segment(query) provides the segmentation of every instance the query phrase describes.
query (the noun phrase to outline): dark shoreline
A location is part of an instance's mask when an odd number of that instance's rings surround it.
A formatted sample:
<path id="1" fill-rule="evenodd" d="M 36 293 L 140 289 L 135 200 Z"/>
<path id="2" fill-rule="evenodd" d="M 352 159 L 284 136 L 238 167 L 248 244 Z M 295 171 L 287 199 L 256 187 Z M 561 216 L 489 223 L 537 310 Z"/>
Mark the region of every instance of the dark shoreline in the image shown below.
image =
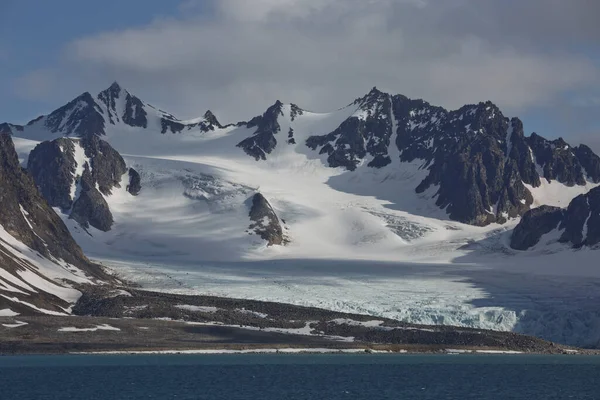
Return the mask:
<path id="1" fill-rule="evenodd" d="M 88 289 L 73 309 L 73 316 L 20 315 L 13 317 L 0 317 L 0 355 L 51 354 L 143 353 L 152 354 L 159 352 L 179 353 L 192 352 L 254 352 L 258 354 L 272 353 L 278 349 L 285 355 L 296 349 L 338 352 L 401 354 L 479 354 L 478 352 L 518 352 L 524 354 L 579 354 L 598 355 L 600 351 L 574 348 L 519 334 L 448 326 L 420 326 L 377 317 L 349 314 L 285 304 L 205 296 L 188 296 L 151 292 L 129 287 L 109 288 Z"/>

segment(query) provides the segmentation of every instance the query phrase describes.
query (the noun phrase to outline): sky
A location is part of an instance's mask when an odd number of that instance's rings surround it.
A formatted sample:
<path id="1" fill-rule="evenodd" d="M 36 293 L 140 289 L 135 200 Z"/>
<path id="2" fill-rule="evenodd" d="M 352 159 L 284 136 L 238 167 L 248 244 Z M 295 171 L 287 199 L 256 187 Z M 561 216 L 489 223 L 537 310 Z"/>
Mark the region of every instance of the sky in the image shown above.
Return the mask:
<path id="1" fill-rule="evenodd" d="M 69 0 L 0 0 L 0 122 L 22 123 L 53 110 L 85 91 L 96 93 L 116 81 L 143 100 L 183 118 L 195 118 L 211 108 L 223 123 L 245 120 L 261 113 L 278 99 L 314 111 L 331 111 L 347 104 L 376 86 L 381 90 L 417 98 L 451 109 L 489 99 L 500 106 L 506 116 L 520 116 L 528 133 L 534 131 L 551 138 L 562 136 L 573 143 L 587 142 L 600 152 L 600 24 L 600 2 L 596 0 L 130 0 L 104 0 L 100 2 Z"/>

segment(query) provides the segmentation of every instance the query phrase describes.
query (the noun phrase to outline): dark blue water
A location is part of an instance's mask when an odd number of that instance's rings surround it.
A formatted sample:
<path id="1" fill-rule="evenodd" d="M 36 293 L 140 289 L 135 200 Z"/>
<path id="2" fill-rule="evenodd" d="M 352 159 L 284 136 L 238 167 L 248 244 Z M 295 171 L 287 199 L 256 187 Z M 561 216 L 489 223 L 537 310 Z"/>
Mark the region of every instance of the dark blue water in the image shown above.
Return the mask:
<path id="1" fill-rule="evenodd" d="M 192 356 L 68 356 L 0 357 L 0 399 L 14 400 L 119 399 L 259 399 L 263 400 L 316 399 L 320 400 L 335 399 L 522 399 L 533 400 L 556 399 L 600 399 L 600 358 L 572 356 L 502 356 L 320 355 L 196 355 Z"/>

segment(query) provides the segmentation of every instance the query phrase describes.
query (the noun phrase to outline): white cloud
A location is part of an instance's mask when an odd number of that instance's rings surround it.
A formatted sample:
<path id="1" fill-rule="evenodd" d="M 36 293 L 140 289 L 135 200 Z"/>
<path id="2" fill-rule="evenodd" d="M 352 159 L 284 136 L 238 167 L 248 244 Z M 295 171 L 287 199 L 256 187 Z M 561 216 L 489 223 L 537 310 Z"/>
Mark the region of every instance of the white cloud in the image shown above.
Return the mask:
<path id="1" fill-rule="evenodd" d="M 532 34 L 527 36 L 522 25 L 517 23 L 522 40 L 516 40 L 503 27 L 511 21 L 509 12 L 492 0 L 289 0 L 213 0 L 210 14 L 189 15 L 207 1 L 187 0 L 182 6 L 186 17 L 163 19 L 140 28 L 105 33 L 76 40 L 66 50 L 71 68 L 86 77 L 86 90 L 118 80 L 145 99 L 184 117 L 196 116 L 209 107 L 230 121 L 251 117 L 261 112 L 277 99 L 315 110 L 327 110 L 345 105 L 375 85 L 385 90 L 427 100 L 448 107 L 490 99 L 512 113 L 521 113 L 529 107 L 550 103 L 563 94 L 598 83 L 598 68 L 585 54 L 572 51 L 568 48 L 541 46 L 538 39 L 547 28 L 545 23 L 531 23 Z M 584 38 L 593 34 L 593 25 L 587 24 L 585 34 L 577 37 Z M 541 22 L 546 21 L 543 6 L 536 15 Z M 524 15 L 527 9 L 510 0 L 513 8 L 519 8 Z M 531 5 L 542 0 L 527 0 Z"/>

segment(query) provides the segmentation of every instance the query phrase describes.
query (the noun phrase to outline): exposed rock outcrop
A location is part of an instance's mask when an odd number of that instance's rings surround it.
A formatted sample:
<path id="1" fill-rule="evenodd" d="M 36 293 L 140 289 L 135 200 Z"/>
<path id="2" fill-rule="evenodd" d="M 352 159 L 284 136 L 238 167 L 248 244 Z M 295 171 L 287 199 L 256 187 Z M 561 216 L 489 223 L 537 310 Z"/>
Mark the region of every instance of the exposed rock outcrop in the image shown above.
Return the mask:
<path id="1" fill-rule="evenodd" d="M 110 195 L 113 187 L 120 187 L 120 182 L 122 177 L 127 171 L 125 162 L 119 153 L 115 150 L 106 142 L 100 139 L 96 136 L 90 136 L 82 139 L 81 144 L 85 152 L 86 157 L 90 160 L 90 166 L 93 182 L 98 184 L 99 191 L 105 195 Z"/>
<path id="2" fill-rule="evenodd" d="M 60 138 L 52 141 L 43 142 L 38 145 L 32 150 L 28 159 L 27 169 L 32 176 L 41 193 L 51 206 L 55 207 L 59 207 L 64 210 L 69 210 L 72 206 L 73 201 L 72 196 L 72 189 L 74 182 L 77 164 L 75 158 L 75 144 L 73 140 L 65 138 Z"/>
<path id="3" fill-rule="evenodd" d="M 241 148 L 249 155 L 253 157 L 257 160 L 266 160 L 267 154 L 270 154 L 277 145 L 277 141 L 275 135 L 280 132 L 281 128 L 278 122 L 278 116 L 283 115 L 282 109 L 283 105 L 279 100 L 261 116 L 253 119 L 247 123 L 247 128 L 252 128 L 256 127 L 255 133 L 250 137 L 240 142 L 237 146 Z"/>
<path id="4" fill-rule="evenodd" d="M 465 106 L 455 111 L 449 111 L 420 100 L 412 100 L 400 95 L 389 95 L 374 88 L 367 96 L 357 99 L 352 105 L 358 107 L 356 112 L 331 133 L 309 137 L 305 144 L 312 149 L 326 155 L 329 167 L 342 167 L 352 172 L 359 167 L 382 168 L 393 162 L 390 149 L 395 145 L 400 153 L 400 162 L 417 162 L 429 171 L 428 175 L 415 189 L 418 194 L 430 189 L 435 190 L 436 205 L 446 210 L 451 219 L 474 225 L 486 225 L 492 223 L 503 223 L 528 211 L 533 201 L 533 196 L 524 184 L 539 187 L 543 178 L 557 181 L 569 186 L 586 184 L 586 177 L 595 182 L 600 181 L 600 158 L 585 146 L 572 148 L 562 139 L 549 141 L 536 134 L 525 137 L 522 122 L 517 118 L 509 119 L 491 102 Z M 538 175 L 538 170 L 543 170 L 543 176 Z"/>
<path id="5" fill-rule="evenodd" d="M 524 215 L 521 221 L 514 231 L 511 240 L 511 247 L 518 250 L 526 250 L 538 244 L 542 235 L 557 230 L 557 235 L 560 235 L 558 242 L 569 244 L 576 249 L 585 246 L 594 246 L 600 243 L 600 186 L 591 190 L 587 194 L 579 196 L 572 200 L 567 209 L 545 206 L 530 211 Z"/>
<path id="6" fill-rule="evenodd" d="M 112 214 L 106 201 L 100 192 L 96 188 L 94 184 L 94 180 L 88 164 L 85 164 L 83 173 L 80 179 L 80 194 L 76 201 L 74 202 L 70 217 L 76 221 L 85 228 L 93 227 L 97 229 L 105 232 L 110 230 L 114 221 Z"/>
<path id="7" fill-rule="evenodd" d="M 47 116 L 44 122 L 45 127 L 53 133 L 57 133 L 67 136 L 75 136 L 84 137 L 92 135 L 105 135 L 105 121 L 103 116 L 103 112 L 90 93 L 86 92 L 75 99 Z"/>
<path id="8" fill-rule="evenodd" d="M 538 244 L 542 236 L 558 228 L 563 220 L 564 214 L 564 210 L 558 207 L 546 206 L 533 209 L 527 212 L 513 232 L 511 239 L 511 247 L 517 250 L 526 250 Z"/>
<path id="9" fill-rule="evenodd" d="M 268 246 L 277 245 L 284 245 L 288 243 L 288 239 L 284 234 L 279 218 L 265 197 L 261 193 L 257 193 L 252 198 L 252 202 L 249 217 L 252 222 L 249 228 L 255 233 L 268 242 Z"/>
<path id="10" fill-rule="evenodd" d="M 141 190 L 141 178 L 139 174 L 135 169 L 131 168 L 129 170 L 129 183 L 126 188 L 129 193 L 134 196 L 137 196 Z"/>
<path id="11" fill-rule="evenodd" d="M 123 177 L 128 171 L 125 162 L 118 152 L 107 143 L 94 134 L 80 139 L 59 138 L 52 141 L 41 143 L 33 149 L 28 160 L 28 170 L 32 175 L 36 184 L 45 198 L 52 207 L 59 207 L 86 228 L 90 226 L 103 231 L 110 230 L 113 222 L 113 218 L 108 205 L 104 197 L 110 195 L 114 188 L 118 188 Z M 141 189 L 139 175 L 130 173 L 130 193 L 137 194 Z"/>

